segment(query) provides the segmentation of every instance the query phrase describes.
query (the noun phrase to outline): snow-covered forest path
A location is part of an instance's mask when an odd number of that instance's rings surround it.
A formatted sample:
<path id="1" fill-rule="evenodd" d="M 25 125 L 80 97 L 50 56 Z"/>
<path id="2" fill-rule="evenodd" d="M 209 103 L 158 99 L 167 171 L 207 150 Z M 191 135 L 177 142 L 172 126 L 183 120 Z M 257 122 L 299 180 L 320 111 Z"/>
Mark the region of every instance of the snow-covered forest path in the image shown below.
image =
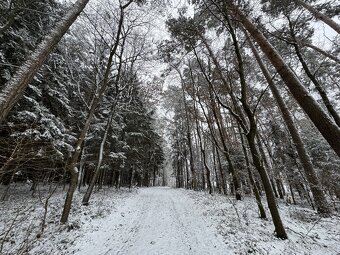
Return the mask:
<path id="1" fill-rule="evenodd" d="M 180 190 L 165 188 L 147 188 L 139 190 L 138 194 L 129 198 L 124 205 L 118 208 L 107 217 L 96 222 L 97 226 L 97 231 L 91 233 L 87 233 L 74 244 L 75 254 L 146 254 L 150 255 L 155 254 L 222 254 L 228 254 L 227 248 L 223 241 L 221 236 L 217 235 L 217 230 L 210 226 L 209 221 L 201 216 L 198 209 L 190 197 Z"/>

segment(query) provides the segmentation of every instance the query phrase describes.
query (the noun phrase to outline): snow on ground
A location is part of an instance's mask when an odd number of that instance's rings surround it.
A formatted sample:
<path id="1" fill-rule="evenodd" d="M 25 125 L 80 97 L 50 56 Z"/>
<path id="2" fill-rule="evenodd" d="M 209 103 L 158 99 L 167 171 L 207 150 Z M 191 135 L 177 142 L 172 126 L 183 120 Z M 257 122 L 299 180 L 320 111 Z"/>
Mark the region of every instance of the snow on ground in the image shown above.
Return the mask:
<path id="1" fill-rule="evenodd" d="M 73 206 L 69 218 L 69 224 L 63 225 L 59 223 L 65 199 L 66 192 L 63 188 L 55 185 L 39 187 L 33 196 L 29 184 L 13 184 L 10 189 L 9 196 L 6 201 L 0 202 L 0 254 L 35 254 L 46 254 L 50 255 L 65 254 L 67 249 L 82 233 L 86 227 L 91 226 L 93 222 L 110 214 L 115 212 L 116 208 L 124 203 L 127 198 L 136 194 L 136 190 L 130 191 L 126 189 L 117 190 L 113 189 L 105 189 L 94 192 L 91 198 L 89 206 L 82 206 L 81 202 L 85 189 L 81 192 L 75 191 Z M 46 199 L 51 196 L 48 203 L 45 227 L 43 235 L 41 233 L 42 222 L 44 216 Z M 0 184 L 0 194 L 1 196 L 6 188 Z"/>
<path id="2" fill-rule="evenodd" d="M 89 207 L 80 206 L 83 193 L 76 193 L 69 225 L 60 225 L 59 220 L 64 200 L 65 192 L 59 187 L 50 199 L 45 230 L 42 236 L 38 238 L 44 213 L 43 205 L 49 193 L 47 187 L 41 188 L 40 194 L 45 195 L 40 198 L 37 193 L 33 199 L 26 186 L 12 187 L 11 197 L 8 201 L 0 203 L 0 254 L 79 254 L 83 255 L 110 254 L 125 255 L 134 254 L 138 255 L 167 254 L 217 254 L 305 254 L 340 255 L 340 218 L 338 214 L 328 218 L 321 218 L 313 211 L 305 208 L 279 203 L 283 221 L 287 228 L 289 240 L 278 240 L 273 233 L 274 228 L 270 220 L 262 220 L 258 218 L 256 204 L 253 198 L 246 198 L 242 201 L 236 201 L 232 198 L 220 195 L 210 195 L 203 192 L 195 192 L 182 189 L 160 188 L 162 187 L 135 189 L 132 193 L 125 189 L 118 191 L 108 188 L 94 194 Z M 4 189 L 0 185 L 0 192 Z"/>
<path id="3" fill-rule="evenodd" d="M 230 252 L 233 254 L 245 254 L 294 255 L 340 255 L 340 218 L 338 214 L 328 218 L 321 218 L 312 210 L 279 202 L 280 213 L 288 235 L 289 240 L 279 240 L 274 235 L 274 228 L 271 220 L 263 220 L 258 217 L 257 208 L 254 198 L 245 197 L 243 201 L 237 201 L 232 198 L 219 195 L 209 195 L 202 192 L 198 192 L 188 191 L 189 196 L 194 200 L 196 205 L 201 208 L 202 214 L 206 216 L 207 220 L 213 224 L 224 238 Z M 266 209 L 267 217 L 270 218 L 269 210 Z M 266 204 L 264 196 L 262 199 L 264 205 Z"/>
<path id="4" fill-rule="evenodd" d="M 141 189 L 137 196 L 129 198 L 125 205 L 105 219 L 99 220 L 96 224 L 99 230 L 85 235 L 82 239 L 78 239 L 75 245 L 76 254 L 133 254 L 158 255 L 187 254 L 230 254 L 226 248 L 222 238 L 206 219 L 201 214 L 199 209 L 195 206 L 194 201 L 189 198 L 183 190 L 178 190 L 167 188 L 148 188 L 146 189 Z"/>

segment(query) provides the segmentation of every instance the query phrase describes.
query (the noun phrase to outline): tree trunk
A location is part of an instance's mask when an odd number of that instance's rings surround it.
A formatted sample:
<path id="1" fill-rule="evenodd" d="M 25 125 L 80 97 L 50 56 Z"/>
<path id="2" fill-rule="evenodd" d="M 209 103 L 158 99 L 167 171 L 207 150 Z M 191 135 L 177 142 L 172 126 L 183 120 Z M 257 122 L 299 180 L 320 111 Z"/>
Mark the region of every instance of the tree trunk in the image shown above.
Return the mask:
<path id="1" fill-rule="evenodd" d="M 106 126 L 103 137 L 101 142 L 98 156 L 98 160 L 96 168 L 91 180 L 90 184 L 83 198 L 82 204 L 84 205 L 88 205 L 89 204 L 89 200 L 96 182 L 98 178 L 103 157 L 104 149 L 104 148 L 109 130 L 114 116 L 116 106 L 118 102 L 118 97 L 120 92 L 119 88 L 119 84 L 122 67 L 122 58 L 124 50 L 125 41 L 125 37 L 122 43 L 122 48 L 119 54 L 118 59 L 119 57 L 119 62 L 117 74 L 115 81 L 116 90 L 116 97 L 113 103 L 112 104 L 108 119 L 107 120 Z M 118 44 L 120 36 L 119 34 L 116 39 L 117 40 L 115 44 L 115 45 L 119 45 Z M 122 24 L 123 20 L 123 16 L 121 12 L 121 19 L 119 23 L 120 24 Z M 115 53 L 117 51 L 117 47 L 113 46 L 115 47 L 113 49 Z M 110 65 L 106 67 L 110 69 Z M 101 185 L 101 181 L 100 183 L 99 187 Z"/>
<path id="2" fill-rule="evenodd" d="M 181 71 L 176 68 L 175 68 L 179 75 L 181 80 L 181 85 L 182 97 L 184 105 L 186 121 L 186 130 L 187 140 L 189 151 L 189 158 L 191 175 L 192 181 L 191 186 L 193 190 L 197 190 L 197 180 L 195 167 L 194 162 L 192 145 L 192 141 L 190 129 L 189 120 L 189 116 L 187 104 L 185 96 L 185 94 L 183 82 L 184 82 Z"/>
<path id="3" fill-rule="evenodd" d="M 90 110 L 83 128 L 75 146 L 75 150 L 67 167 L 70 172 L 71 176 L 71 180 L 69 188 L 65 202 L 63 211 L 61 219 L 61 223 L 65 223 L 67 222 L 72 202 L 74 190 L 73 185 L 77 186 L 78 170 L 75 173 L 74 169 L 78 169 L 76 167 L 81 150 L 82 145 L 84 141 L 92 120 L 92 118 L 98 105 L 103 97 L 107 87 L 108 87 L 111 70 L 112 63 L 117 51 L 119 45 L 119 41 L 121 34 L 124 18 L 124 7 L 120 7 L 120 15 L 116 37 L 114 44 L 111 49 L 106 68 L 103 81 L 102 82 L 98 94 L 95 94 L 90 106 Z"/>
<path id="4" fill-rule="evenodd" d="M 254 179 L 253 174 L 251 170 L 250 164 L 247 151 L 246 145 L 241 133 L 241 129 L 239 125 L 238 124 L 238 128 L 240 135 L 242 147 L 246 163 L 246 165 L 250 182 L 253 190 L 258 207 L 260 214 L 260 218 L 265 219 L 266 219 L 266 215 L 265 210 L 262 203 L 259 190 L 258 189 Z"/>
<path id="5" fill-rule="evenodd" d="M 280 185 L 280 180 L 278 179 L 276 179 L 276 185 L 279 195 L 280 199 L 284 199 L 284 195 L 281 184 Z"/>
<path id="6" fill-rule="evenodd" d="M 284 61 L 280 55 L 265 37 L 257 28 L 255 24 L 248 19 L 232 2 L 231 0 L 226 0 L 226 2 L 231 9 L 238 21 L 241 22 L 261 48 L 262 50 L 271 62 L 279 74 L 293 96 L 315 125 L 339 157 L 340 157 L 340 129 L 327 114 L 322 109 L 320 106 L 308 92 L 301 83 L 290 68 Z"/>
<path id="7" fill-rule="evenodd" d="M 228 169 L 232 176 L 232 180 L 234 187 L 236 200 L 241 200 L 242 198 L 241 193 L 241 189 L 240 180 L 238 172 L 235 168 L 234 166 L 234 162 L 232 161 L 230 156 L 229 149 L 227 146 L 226 142 L 227 132 L 224 127 L 222 123 L 222 117 L 221 113 L 220 108 L 216 106 L 215 101 L 213 104 L 213 115 L 214 115 L 218 130 L 221 137 L 222 144 L 223 148 L 223 152 L 226 159 L 228 163 Z"/>
<path id="8" fill-rule="evenodd" d="M 110 114 L 106 124 L 106 129 L 105 127 L 104 135 L 101 142 L 99 150 L 98 160 L 96 168 L 91 180 L 90 184 L 83 198 L 82 203 L 82 204 L 87 206 L 89 204 L 89 200 L 96 182 L 98 178 L 99 172 L 100 174 L 100 169 L 103 157 L 104 149 L 104 148 L 109 130 L 111 125 L 114 114 L 115 104 L 115 102 L 110 112 Z"/>
<path id="9" fill-rule="evenodd" d="M 279 198 L 279 194 L 278 194 L 274 180 L 271 178 L 270 179 L 270 180 L 274 194 L 276 198 Z"/>
<path id="10" fill-rule="evenodd" d="M 277 237 L 283 239 L 288 239 L 287 235 L 281 219 L 274 195 L 267 172 L 262 163 L 260 154 L 256 146 L 255 139 L 257 131 L 257 126 L 255 118 L 255 112 L 250 107 L 248 103 L 248 90 L 247 86 L 243 60 L 241 52 L 237 38 L 233 27 L 230 20 L 228 13 L 225 13 L 225 18 L 228 24 L 230 34 L 232 38 L 234 48 L 238 64 L 238 72 L 240 80 L 241 90 L 241 96 L 240 100 L 242 104 L 243 109 L 248 119 L 249 124 L 249 128 L 247 129 L 245 120 L 241 120 L 239 114 L 232 113 L 234 117 L 238 120 L 246 135 L 252 156 L 253 162 L 260 175 L 263 184 L 267 199 L 268 206 L 271 213 L 272 219 L 274 224 Z"/>
<path id="11" fill-rule="evenodd" d="M 68 221 L 68 217 L 71 209 L 73 197 L 73 195 L 77 187 L 78 174 L 78 170 L 77 167 L 72 168 L 74 169 L 69 169 L 70 175 L 71 179 L 70 177 L 69 189 L 68 189 L 62 214 L 60 222 L 64 224 Z"/>
<path id="12" fill-rule="evenodd" d="M 220 151 L 216 150 L 217 157 L 219 170 L 221 178 L 221 183 L 222 193 L 226 195 L 227 195 L 227 189 L 226 185 L 225 174 L 224 170 L 222 166 L 221 159 L 219 153 L 219 152 Z"/>
<path id="13" fill-rule="evenodd" d="M 133 186 L 134 175 L 135 171 L 135 168 L 132 164 L 132 168 L 130 176 L 129 187 L 129 189 L 130 191 Z"/>
<path id="14" fill-rule="evenodd" d="M 246 136 L 247 137 L 251 153 L 253 158 L 253 162 L 260 175 L 267 199 L 268 207 L 271 213 L 272 219 L 274 224 L 277 237 L 283 239 L 287 239 L 287 235 L 280 216 L 277 206 L 275 198 L 269 178 L 265 169 L 261 163 L 260 158 L 261 158 L 256 147 L 255 142 L 251 134 Z"/>
<path id="15" fill-rule="evenodd" d="M 218 175 L 217 168 L 218 168 L 216 160 L 216 153 L 217 149 L 213 144 L 212 147 L 212 152 L 213 156 L 212 154 L 213 160 L 213 166 L 215 177 L 216 184 L 216 188 L 220 194 L 221 192 L 222 194 L 222 190 L 219 176 Z"/>
<path id="16" fill-rule="evenodd" d="M 296 202 L 294 193 L 293 186 L 290 184 L 289 186 L 291 195 L 292 197 L 293 204 L 296 205 Z"/>
<path id="17" fill-rule="evenodd" d="M 119 190 L 121 186 L 121 183 L 122 173 L 120 168 L 118 171 L 117 181 L 116 185 L 116 189 Z"/>
<path id="18" fill-rule="evenodd" d="M 293 46 L 300 62 L 305 72 L 312 82 L 313 83 L 321 98 L 329 113 L 333 118 L 336 124 L 340 127 L 340 117 L 334 108 L 332 104 L 329 99 L 327 94 L 320 83 L 317 79 L 312 73 L 304 59 L 302 55 L 299 47 L 297 43 L 294 43 Z M 290 32 L 292 37 L 295 42 L 296 40 L 295 36 L 291 22 L 289 20 L 290 28 Z"/>
<path id="19" fill-rule="evenodd" d="M 201 63 L 200 66 L 201 70 L 210 86 L 209 85 L 210 104 L 212 111 L 217 127 L 218 133 L 219 131 L 220 138 L 223 148 L 223 154 L 225 157 L 228 163 L 228 169 L 232 176 L 233 188 L 234 186 L 235 192 L 236 200 L 241 200 L 242 198 L 240 190 L 241 187 L 237 170 L 235 168 L 230 156 L 229 149 L 227 146 L 226 142 L 227 136 L 227 132 L 224 126 L 223 127 L 223 122 L 221 113 L 220 108 L 217 107 L 215 100 L 213 97 L 211 89 L 212 89 L 213 85 L 207 76 L 204 69 L 202 68 Z M 215 59 L 215 64 L 217 68 L 219 65 L 217 60 L 214 56 L 212 51 L 207 43 L 205 43 L 205 46 L 211 51 L 210 56 Z M 199 63 L 200 63 L 198 56 L 197 55 L 195 51 L 195 54 Z M 209 125 L 209 117 L 205 116 L 207 120 Z M 204 107 L 201 105 L 203 113 L 204 113 Z M 212 128 L 210 124 L 209 128 L 210 128 L 212 133 Z"/>
<path id="20" fill-rule="evenodd" d="M 308 10 L 315 18 L 321 20 L 333 29 L 339 34 L 340 34 L 340 25 L 327 16 L 315 9 L 315 8 L 304 1 L 300 0 L 294 0 L 294 2 Z"/>
<path id="21" fill-rule="evenodd" d="M 280 109 L 283 118 L 291 136 L 294 144 L 297 150 L 299 158 L 303 167 L 304 172 L 311 188 L 317 209 L 318 213 L 329 213 L 331 210 L 324 195 L 321 185 L 318 179 L 310 158 L 306 150 L 303 142 L 296 127 L 292 116 L 281 96 L 279 91 L 269 73 L 269 72 L 262 61 L 256 49 L 250 40 L 248 40 L 251 47 L 254 55 L 269 85 L 269 87 Z"/>
<path id="22" fill-rule="evenodd" d="M 80 155 L 80 159 L 81 157 L 79 164 L 79 168 L 78 179 L 77 183 L 78 181 L 78 191 L 80 191 L 81 187 L 84 183 L 85 170 L 84 168 L 85 162 L 84 149 L 84 145 L 81 153 Z"/>
<path id="23" fill-rule="evenodd" d="M 3 89 L 0 94 L 0 124 L 5 120 L 8 114 L 13 107 L 16 103 L 22 96 L 26 88 L 31 80 L 32 80 L 39 69 L 43 64 L 52 50 L 54 50 L 57 45 L 63 36 L 76 19 L 83 10 L 89 1 L 90 0 L 78 0 L 72 7 L 66 15 L 44 39 L 37 47 L 35 51 L 31 54 L 24 64 L 19 68 L 15 74 L 5 85 Z"/>

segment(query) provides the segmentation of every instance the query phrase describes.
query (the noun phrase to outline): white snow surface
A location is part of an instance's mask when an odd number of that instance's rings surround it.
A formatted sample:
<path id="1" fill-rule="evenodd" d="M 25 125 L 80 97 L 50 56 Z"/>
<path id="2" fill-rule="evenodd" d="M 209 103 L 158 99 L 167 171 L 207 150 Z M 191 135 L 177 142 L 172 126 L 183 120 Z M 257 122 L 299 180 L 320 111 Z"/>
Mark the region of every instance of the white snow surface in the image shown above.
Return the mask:
<path id="1" fill-rule="evenodd" d="M 41 234 L 41 225 L 44 213 L 44 204 L 50 193 L 51 188 L 41 186 L 33 197 L 29 191 L 30 183 L 26 185 L 16 184 L 11 187 L 8 201 L 0 202 L 0 254 L 27 254 L 31 255 L 50 254 L 65 255 L 69 254 L 90 255 L 102 254 L 115 255 L 148 255 L 157 254 L 162 255 L 203 254 L 222 254 L 295 255 L 340 255 L 340 219 L 338 211 L 328 218 L 322 218 L 313 210 L 299 206 L 289 205 L 280 200 L 279 208 L 289 239 L 285 240 L 277 239 L 274 234 L 274 228 L 266 208 L 268 220 L 263 220 L 258 217 L 257 207 L 253 197 L 246 197 L 241 201 L 236 201 L 233 197 L 216 194 L 212 195 L 202 192 L 161 187 L 133 189 L 132 191 L 125 189 L 118 190 L 105 188 L 92 194 L 89 206 L 82 206 L 81 201 L 86 188 L 76 192 L 68 225 L 61 225 L 59 221 L 66 191 L 59 186 L 49 200 L 44 233 Z M 0 185 L 0 195 L 5 187 Z"/>
<path id="2" fill-rule="evenodd" d="M 95 223 L 99 230 L 87 234 L 82 238 L 77 240 L 75 246 L 76 254 L 128 254 L 162 255 L 183 254 L 231 254 L 228 250 L 226 245 L 223 241 L 222 236 L 218 235 L 216 230 L 206 218 L 201 215 L 193 200 L 181 190 L 177 190 L 168 188 L 150 188 L 146 189 L 141 189 L 138 195 L 129 198 L 123 206 L 106 218 L 100 220 Z"/>

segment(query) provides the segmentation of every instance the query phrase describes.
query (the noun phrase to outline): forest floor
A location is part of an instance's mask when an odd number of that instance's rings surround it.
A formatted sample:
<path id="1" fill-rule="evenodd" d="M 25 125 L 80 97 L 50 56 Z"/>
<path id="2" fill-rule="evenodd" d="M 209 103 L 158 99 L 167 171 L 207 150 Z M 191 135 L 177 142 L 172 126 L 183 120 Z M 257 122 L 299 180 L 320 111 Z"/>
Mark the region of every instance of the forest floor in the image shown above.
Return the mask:
<path id="1" fill-rule="evenodd" d="M 242 201 L 236 201 L 232 198 L 220 195 L 211 195 L 201 192 L 158 187 L 129 190 L 125 189 L 118 190 L 106 189 L 94 193 L 89 206 L 81 206 L 82 191 L 75 194 L 74 204 L 68 225 L 60 225 L 59 220 L 65 192 L 59 186 L 48 201 L 44 232 L 41 234 L 45 203 L 52 189 L 41 188 L 34 197 L 28 192 L 23 192 L 25 187 L 13 187 L 7 202 L 0 202 L 0 254 L 70 254 L 93 255 L 98 254 L 143 255 L 210 254 L 214 255 L 233 254 L 305 254 L 340 255 L 340 218 L 338 214 L 327 218 L 321 218 L 312 210 L 280 202 L 280 211 L 290 239 L 284 241 L 275 238 L 271 221 L 258 219 L 256 204 L 253 198 L 246 198 Z M 0 185 L 0 194 L 4 190 Z"/>

